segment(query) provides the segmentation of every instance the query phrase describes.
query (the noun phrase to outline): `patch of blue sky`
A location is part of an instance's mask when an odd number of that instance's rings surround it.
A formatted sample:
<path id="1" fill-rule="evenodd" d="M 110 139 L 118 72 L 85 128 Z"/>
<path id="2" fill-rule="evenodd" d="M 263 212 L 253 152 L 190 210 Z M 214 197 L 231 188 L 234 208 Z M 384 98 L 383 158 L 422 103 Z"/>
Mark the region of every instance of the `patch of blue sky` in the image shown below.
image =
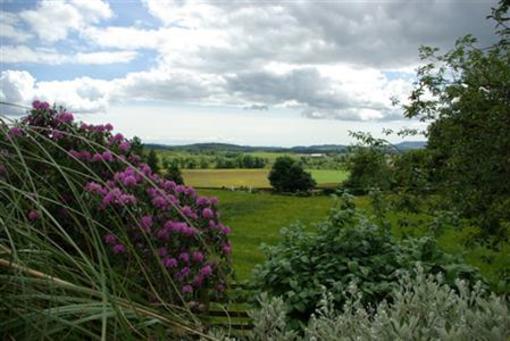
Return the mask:
<path id="1" fill-rule="evenodd" d="M 10 12 L 18 12 L 23 10 L 32 9 L 33 9 L 37 2 L 36 0 L 24 0 L 18 1 L 14 0 L 8 1 L 10 0 L 0 0 L 0 6 L 1 10 L 7 11 Z"/>
<path id="2" fill-rule="evenodd" d="M 109 4 L 114 14 L 113 18 L 107 21 L 109 26 L 134 26 L 142 28 L 156 28 L 160 25 L 159 21 L 149 14 L 146 7 L 140 1 L 128 0 L 123 1 L 109 1 Z"/>
<path id="3" fill-rule="evenodd" d="M 59 81 L 70 80 L 82 77 L 87 77 L 96 79 L 109 80 L 124 77 L 127 73 L 147 70 L 156 65 L 157 61 L 157 52 L 150 50 L 138 50 L 137 55 L 134 59 L 127 63 L 95 64 L 82 64 L 66 63 L 53 65 L 49 64 L 21 63 L 4 63 L 0 64 L 0 70 L 24 70 L 29 72 L 35 78 L 39 81 Z M 98 52 L 96 51 L 88 51 L 91 52 Z"/>
<path id="4" fill-rule="evenodd" d="M 397 71 L 393 71 L 389 70 L 391 71 L 383 71 L 383 73 L 387 79 L 391 81 L 392 80 L 400 79 L 407 80 L 411 80 L 415 79 L 415 73 L 413 72 Z"/>

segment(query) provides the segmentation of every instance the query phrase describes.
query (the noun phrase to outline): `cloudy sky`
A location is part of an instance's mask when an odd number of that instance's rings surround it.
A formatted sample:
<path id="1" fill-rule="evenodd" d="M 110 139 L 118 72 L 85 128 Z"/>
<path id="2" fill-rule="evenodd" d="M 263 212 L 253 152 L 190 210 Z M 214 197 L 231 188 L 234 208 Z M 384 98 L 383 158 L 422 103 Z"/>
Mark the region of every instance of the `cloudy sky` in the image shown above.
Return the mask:
<path id="1" fill-rule="evenodd" d="M 496 0 L 331 0 L 327 1 L 227 0 L 214 1 L 160 0 L 0 0 L 0 101 L 25 104 L 37 99 L 64 104 L 81 119 L 96 123 L 109 121 L 127 135 L 138 135 L 147 141 L 174 144 L 215 141 L 254 145 L 302 145 L 349 142 L 348 130 L 363 130 L 379 134 L 383 128 L 418 127 L 420 123 L 403 120 L 401 110 L 390 105 L 392 96 L 406 102 L 418 63 L 418 46 L 427 45 L 448 49 L 458 37 L 472 32 L 484 46 L 491 41 L 492 23 L 485 19 Z M 3 105 L 2 112 L 10 112 Z"/>

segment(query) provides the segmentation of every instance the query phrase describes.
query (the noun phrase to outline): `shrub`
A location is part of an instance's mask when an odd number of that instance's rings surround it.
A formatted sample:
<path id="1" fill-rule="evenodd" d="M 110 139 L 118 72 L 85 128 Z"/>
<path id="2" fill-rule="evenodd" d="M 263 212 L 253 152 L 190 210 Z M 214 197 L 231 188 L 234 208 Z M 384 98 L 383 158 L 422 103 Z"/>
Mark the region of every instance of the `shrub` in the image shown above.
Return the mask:
<path id="1" fill-rule="evenodd" d="M 165 180 L 170 180 L 174 182 L 178 185 L 182 185 L 184 184 L 184 180 L 182 176 L 182 174 L 178 166 L 177 162 L 171 162 L 166 169 L 164 176 Z"/>
<path id="2" fill-rule="evenodd" d="M 314 188 L 315 182 L 309 173 L 304 171 L 301 165 L 296 160 L 286 156 L 277 158 L 269 174 L 268 178 L 273 188 L 278 192 L 289 192 L 308 191 Z"/>
<path id="3" fill-rule="evenodd" d="M 151 169 L 154 173 L 159 173 L 160 169 L 159 164 L 159 158 L 155 150 L 154 149 L 150 149 L 146 157 L 146 162 L 147 164 Z"/>
<path id="4" fill-rule="evenodd" d="M 448 283 L 453 284 L 456 278 L 460 277 L 472 280 L 478 277 L 478 272 L 441 251 L 433 238 L 425 237 L 418 239 L 411 238 L 398 242 L 387 228 L 382 228 L 372 223 L 354 209 L 354 205 L 349 196 L 344 195 L 340 208 L 333 211 L 328 221 L 318 225 L 316 232 L 305 232 L 302 226 L 298 225 L 282 231 L 283 240 L 277 245 L 265 248 L 267 261 L 254 270 L 253 278 L 255 286 L 261 291 L 267 292 L 273 296 L 280 296 L 285 302 L 289 316 L 294 326 L 300 321 L 306 321 L 317 307 L 323 286 L 333 295 L 335 306 L 340 308 L 346 301 L 345 291 L 351 281 L 356 281 L 363 296 L 363 304 L 373 305 L 387 298 L 397 283 L 397 275 L 398 271 L 411 269 L 417 261 L 421 262 L 427 273 L 444 273 Z"/>
<path id="5" fill-rule="evenodd" d="M 392 302 L 383 301 L 370 310 L 363 305 L 363 294 L 353 282 L 342 294 L 347 298 L 342 310 L 337 310 L 334 297 L 331 293 L 323 293 L 318 307 L 305 329 L 303 338 L 286 330 L 285 307 L 283 298 L 270 298 L 266 295 L 260 298 L 261 309 L 250 313 L 254 321 L 255 328 L 249 338 L 253 340 L 267 340 L 266 335 L 271 335 L 272 340 L 406 340 L 507 340 L 510 336 L 510 313 L 508 302 L 505 298 L 485 293 L 480 283 L 470 289 L 464 281 L 457 281 L 455 288 L 446 284 L 440 275 L 427 275 L 422 268 L 418 267 L 411 276 L 407 271 L 401 274 L 398 282 L 391 294 Z"/>
<path id="6" fill-rule="evenodd" d="M 217 199 L 198 196 L 193 188 L 180 185 L 160 177 L 131 150 L 132 143 L 120 134 L 112 134 L 113 127 L 109 124 L 96 126 L 74 122 L 73 115 L 62 109 L 50 108 L 49 104 L 36 101 L 29 115 L 10 128 L 4 126 L 0 135 L 1 186 L 3 195 L 0 199 L 1 207 L 7 207 L 16 201 L 25 221 L 46 234 L 49 242 L 56 247 L 76 256 L 84 257 L 91 262 L 101 262 L 96 246 L 98 236 L 113 268 L 134 281 L 133 285 L 151 300 L 164 300 L 165 304 L 182 305 L 186 302 L 205 301 L 204 291 L 222 292 L 230 269 L 230 243 L 227 236 L 231 229 L 221 224 L 217 210 Z M 30 235 L 20 235 L 18 242 L 29 246 Z M 10 234 L 5 229 L 1 231 L 1 238 Z"/>

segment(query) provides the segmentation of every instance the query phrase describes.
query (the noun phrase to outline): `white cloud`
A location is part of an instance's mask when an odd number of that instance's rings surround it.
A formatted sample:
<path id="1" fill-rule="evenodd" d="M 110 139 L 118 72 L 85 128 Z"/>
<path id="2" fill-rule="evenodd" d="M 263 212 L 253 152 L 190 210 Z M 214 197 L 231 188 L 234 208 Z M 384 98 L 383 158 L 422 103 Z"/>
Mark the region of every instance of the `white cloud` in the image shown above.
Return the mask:
<path id="1" fill-rule="evenodd" d="M 95 23 L 102 19 L 106 19 L 112 17 L 112 12 L 108 4 L 100 0 L 84 0 L 60 1 L 42 0 L 35 9 L 21 11 L 18 16 L 28 24 L 33 32 L 43 41 L 49 43 L 53 43 L 65 39 L 70 31 L 76 31 L 84 28 L 91 23 Z"/>
<path id="2" fill-rule="evenodd" d="M 131 62 L 137 56 L 137 52 L 133 51 L 111 51 L 85 52 L 79 52 L 75 54 L 71 54 L 65 55 L 53 49 L 44 49 L 40 48 L 35 50 L 26 46 L 19 45 L 21 46 L 2 45 L 0 48 L 0 53 L 3 63 L 31 63 L 57 65 L 60 64 L 104 64 L 127 63 Z"/>
<path id="3" fill-rule="evenodd" d="M 5 102 L 25 105 L 29 105 L 31 101 L 35 99 L 44 100 L 52 103 L 64 105 L 69 109 L 73 111 L 86 112 L 104 112 L 109 105 L 110 99 L 114 84 L 108 81 L 97 80 L 86 77 L 79 78 L 69 81 L 36 81 L 29 72 L 25 71 L 7 70 L 0 73 L 0 98 Z"/>
<path id="4" fill-rule="evenodd" d="M 23 71 L 19 71 L 10 70 L 6 71 L 2 71 L 0 75 L 0 97 L 2 101 L 10 102 L 15 103 L 24 103 L 32 99 L 35 82 L 35 80 L 29 72 Z"/>
<path id="5" fill-rule="evenodd" d="M 0 22 L 0 37 L 10 39 L 16 42 L 24 42 L 29 40 L 33 36 L 27 32 L 26 32 L 19 28 L 20 21 L 18 16 L 12 13 L 4 11 L 0 11 L 0 18 L 3 18 Z"/>
<path id="6" fill-rule="evenodd" d="M 21 46 L 13 44 L 0 47 L 4 63 L 24 62 L 54 64 L 72 63 L 89 64 L 127 63 L 135 59 L 137 50 L 150 49 L 156 53 L 156 65 L 142 72 L 125 72 L 124 76 L 109 81 L 95 80 L 85 77 L 63 82 L 39 82 L 33 79 L 32 94 L 49 99 L 55 99 L 86 111 L 105 110 L 109 104 L 132 100 L 195 103 L 203 105 L 269 110 L 285 108 L 294 110 L 307 117 L 365 121 L 398 119 L 402 116 L 391 105 L 391 96 L 405 101 L 410 91 L 417 59 L 417 48 L 422 43 L 447 47 L 460 35 L 473 31 L 480 34 L 483 43 L 490 41 L 488 25 L 484 18 L 494 0 L 460 2 L 455 0 L 428 2 L 413 0 L 346 2 L 275 1 L 259 3 L 250 1 L 156 0 L 142 0 L 144 8 L 161 23 L 161 27 L 145 28 L 138 26 L 108 26 L 99 24 L 101 20 L 112 18 L 114 14 L 106 1 L 60 1 L 43 0 L 34 9 L 22 11 L 7 23 L 13 30 L 23 20 L 46 45 Z M 68 38 L 73 50 L 63 56 L 51 44 Z M 9 80 L 7 87 L 12 94 L 23 84 Z M 386 71 L 392 71 L 394 76 L 387 76 Z M 90 52 L 91 47 L 103 50 Z M 19 35 L 17 40 L 29 39 Z"/>

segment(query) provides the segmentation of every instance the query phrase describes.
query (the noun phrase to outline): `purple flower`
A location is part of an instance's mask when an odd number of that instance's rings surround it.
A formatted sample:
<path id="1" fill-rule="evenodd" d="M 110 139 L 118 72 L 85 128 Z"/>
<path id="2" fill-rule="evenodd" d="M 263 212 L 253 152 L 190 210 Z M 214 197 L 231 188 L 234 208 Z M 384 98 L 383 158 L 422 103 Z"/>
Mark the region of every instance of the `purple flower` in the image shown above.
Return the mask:
<path id="1" fill-rule="evenodd" d="M 52 139 L 56 141 L 57 141 L 63 138 L 64 137 L 64 133 L 58 130 L 52 130 Z"/>
<path id="2" fill-rule="evenodd" d="M 66 112 L 61 112 L 56 116 L 56 120 L 60 123 L 69 123 L 73 122 L 74 118 L 73 114 Z"/>
<path id="3" fill-rule="evenodd" d="M 230 227 L 226 226 L 223 226 L 222 230 L 223 234 L 227 235 L 231 233 L 231 231 Z"/>
<path id="4" fill-rule="evenodd" d="M 112 137 L 113 141 L 120 142 L 124 140 L 124 136 L 122 134 L 118 133 Z"/>
<path id="5" fill-rule="evenodd" d="M 104 161 L 111 162 L 114 160 L 113 154 L 109 151 L 104 151 L 102 154 L 102 158 Z"/>
<path id="6" fill-rule="evenodd" d="M 81 158 L 81 153 L 73 149 L 69 151 L 68 154 L 73 157 L 77 159 Z"/>
<path id="7" fill-rule="evenodd" d="M 192 257 L 193 261 L 197 262 L 201 262 L 203 261 L 204 257 L 203 253 L 200 251 L 194 251 L 192 255 Z"/>
<path id="8" fill-rule="evenodd" d="M 137 200 L 135 196 L 131 194 L 123 194 L 118 198 L 118 202 L 120 205 L 135 204 L 137 203 Z"/>
<path id="9" fill-rule="evenodd" d="M 169 230 L 164 228 L 161 228 L 157 233 L 157 238 L 161 240 L 162 241 L 168 241 L 169 239 Z"/>
<path id="10" fill-rule="evenodd" d="M 190 187 L 186 187 L 184 191 L 185 195 L 192 197 L 195 197 L 196 196 L 196 192 L 194 188 Z"/>
<path id="11" fill-rule="evenodd" d="M 122 152 L 126 152 L 131 148 L 131 144 L 127 141 L 124 141 L 119 144 L 119 148 Z"/>
<path id="12" fill-rule="evenodd" d="M 212 206 L 216 206 L 219 202 L 218 198 L 216 197 L 211 197 L 210 199 L 210 203 Z"/>
<path id="13" fill-rule="evenodd" d="M 202 216 L 206 219 L 210 219 L 214 217 L 214 212 L 209 208 L 204 208 L 202 211 Z"/>
<path id="14" fill-rule="evenodd" d="M 186 263 L 189 263 L 189 254 L 185 252 L 183 252 L 179 255 L 178 259 Z"/>
<path id="15" fill-rule="evenodd" d="M 222 247 L 223 253 L 227 255 L 231 253 L 232 252 L 232 248 L 230 244 L 231 243 L 224 243 Z"/>
<path id="16" fill-rule="evenodd" d="M 124 253 L 125 251 L 125 246 L 122 244 L 120 243 L 115 245 L 114 244 L 113 251 L 116 254 Z"/>
<path id="17" fill-rule="evenodd" d="M 182 280 L 186 278 L 189 274 L 190 272 L 190 268 L 187 266 L 186 266 L 180 270 L 176 275 L 177 279 Z"/>
<path id="18" fill-rule="evenodd" d="M 97 153 L 95 153 L 92 157 L 92 161 L 95 162 L 103 161 L 101 160 L 103 159 L 101 154 Z"/>
<path id="19" fill-rule="evenodd" d="M 173 268 L 177 267 L 178 262 L 177 261 L 175 258 L 166 257 L 163 261 L 163 265 L 168 268 Z"/>
<path id="20" fill-rule="evenodd" d="M 116 235 L 114 235 L 110 233 L 104 236 L 104 241 L 108 244 L 113 245 L 111 244 L 115 244 L 116 240 L 117 240 L 115 236 Z"/>
<path id="21" fill-rule="evenodd" d="M 211 266 L 210 265 L 206 265 L 200 269 L 200 274 L 205 277 L 209 277 L 212 273 L 213 271 Z"/>
<path id="22" fill-rule="evenodd" d="M 163 189 L 168 190 L 166 191 L 171 191 L 175 190 L 176 184 L 174 181 L 173 181 L 168 180 L 164 181 L 162 185 Z"/>
<path id="23" fill-rule="evenodd" d="M 28 218 L 30 221 L 34 221 L 39 219 L 40 217 L 40 213 L 35 210 L 31 210 L 28 214 Z"/>
<path id="24" fill-rule="evenodd" d="M 92 157 L 91 153 L 87 151 L 82 151 L 80 154 L 80 158 L 84 160 L 90 160 Z"/>
<path id="25" fill-rule="evenodd" d="M 194 218 L 196 217 L 196 213 L 194 213 L 190 206 L 185 206 L 183 207 L 182 207 L 181 211 L 183 215 L 190 218 Z"/>
<path id="26" fill-rule="evenodd" d="M 163 209 L 166 208 L 167 204 L 167 200 L 162 196 L 155 196 L 151 201 L 153 205 L 157 208 Z"/>
<path id="27" fill-rule="evenodd" d="M 13 127 L 9 130 L 8 135 L 10 137 L 18 137 L 23 135 L 23 130 L 21 128 L 17 127 Z"/>
<path id="28" fill-rule="evenodd" d="M 166 256 L 168 252 L 167 249 L 168 248 L 162 247 L 161 247 L 158 252 L 159 256 L 162 257 Z"/>
<path id="29" fill-rule="evenodd" d="M 140 221 L 140 226 L 143 227 L 141 228 L 147 232 L 149 231 L 153 224 L 153 217 L 149 215 L 145 215 L 147 216 L 143 216 Z"/>
<path id="30" fill-rule="evenodd" d="M 192 293 L 193 291 L 193 287 L 190 285 L 184 285 L 181 290 L 182 290 L 182 293 L 185 294 Z"/>
<path id="31" fill-rule="evenodd" d="M 203 283 L 204 279 L 204 276 L 201 274 L 197 274 L 194 278 L 192 282 L 193 286 L 197 288 L 201 287 Z"/>
<path id="32" fill-rule="evenodd" d="M 99 184 L 94 182 L 88 182 L 85 186 L 85 191 L 93 193 L 99 193 L 99 192 L 102 188 L 103 187 Z"/>
<path id="33" fill-rule="evenodd" d="M 112 131 L 114 128 L 112 124 L 108 123 L 104 125 L 105 129 L 105 130 L 110 131 Z"/>
<path id="34" fill-rule="evenodd" d="M 122 180 L 124 186 L 128 187 L 133 186 L 137 184 L 137 181 L 135 177 L 131 175 L 126 175 Z"/>
<path id="35" fill-rule="evenodd" d="M 202 196 L 198 196 L 196 200 L 196 204 L 199 206 L 205 206 L 209 205 L 209 201 L 208 198 Z"/>
<path id="36" fill-rule="evenodd" d="M 37 110 L 45 110 L 49 109 L 50 106 L 49 105 L 47 102 L 41 102 L 38 100 L 36 100 L 32 102 L 32 107 Z"/>

